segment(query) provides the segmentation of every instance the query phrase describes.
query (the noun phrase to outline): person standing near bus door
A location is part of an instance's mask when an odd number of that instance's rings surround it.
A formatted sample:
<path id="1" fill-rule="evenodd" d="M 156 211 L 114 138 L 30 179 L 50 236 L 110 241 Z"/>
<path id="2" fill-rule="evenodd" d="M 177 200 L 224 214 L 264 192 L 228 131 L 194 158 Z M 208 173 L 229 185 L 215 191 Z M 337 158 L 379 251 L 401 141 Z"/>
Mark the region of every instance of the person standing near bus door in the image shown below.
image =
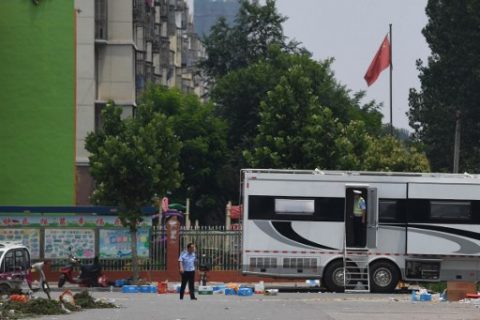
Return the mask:
<path id="1" fill-rule="evenodd" d="M 183 300 L 184 293 L 185 291 L 186 285 L 188 282 L 189 292 L 191 300 L 198 300 L 195 296 L 194 288 L 195 270 L 196 257 L 195 248 L 195 243 L 189 243 L 186 250 L 182 251 L 178 260 L 179 262 L 179 268 L 181 276 L 180 300 Z"/>
<path id="2" fill-rule="evenodd" d="M 365 233 L 366 207 L 366 203 L 364 199 L 361 195 L 361 192 L 357 190 L 354 190 L 353 218 L 354 239 L 354 243 L 356 247 L 365 247 Z"/>

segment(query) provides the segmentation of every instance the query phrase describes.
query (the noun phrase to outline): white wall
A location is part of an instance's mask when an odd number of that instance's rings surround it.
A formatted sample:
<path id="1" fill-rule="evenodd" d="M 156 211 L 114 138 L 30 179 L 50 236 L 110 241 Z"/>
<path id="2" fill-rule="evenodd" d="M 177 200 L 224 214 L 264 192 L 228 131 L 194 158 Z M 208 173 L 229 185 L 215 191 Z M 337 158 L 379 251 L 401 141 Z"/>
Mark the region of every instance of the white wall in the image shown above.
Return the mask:
<path id="1" fill-rule="evenodd" d="M 118 104 L 134 104 L 135 98 L 135 88 L 134 63 L 135 59 L 133 46 L 129 45 L 122 45 L 108 45 L 98 48 L 98 95 L 97 100 L 102 101 L 114 100 Z"/>
<path id="2" fill-rule="evenodd" d="M 94 18 L 94 0 L 75 0 L 76 16 L 76 53 L 77 57 L 76 62 L 76 160 L 77 164 L 84 164 L 88 163 L 88 152 L 84 149 L 85 138 L 88 133 L 94 130 L 95 120 L 95 56 L 94 52 L 95 50 L 94 27 L 95 23 Z"/>

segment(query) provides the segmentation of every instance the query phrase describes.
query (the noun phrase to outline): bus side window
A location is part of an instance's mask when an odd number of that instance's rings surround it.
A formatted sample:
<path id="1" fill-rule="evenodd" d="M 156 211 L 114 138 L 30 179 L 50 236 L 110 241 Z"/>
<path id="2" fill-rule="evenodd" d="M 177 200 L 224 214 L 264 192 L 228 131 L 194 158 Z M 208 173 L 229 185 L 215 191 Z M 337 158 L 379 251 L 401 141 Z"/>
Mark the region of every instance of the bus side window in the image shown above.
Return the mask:
<path id="1" fill-rule="evenodd" d="M 379 221 L 382 222 L 396 222 L 397 216 L 397 202 L 396 200 L 392 200 L 380 199 L 379 202 Z"/>
<path id="2" fill-rule="evenodd" d="M 480 224 L 480 201 L 471 201 L 472 209 L 471 207 L 472 218 L 472 222 L 478 224 Z"/>
<path id="3" fill-rule="evenodd" d="M 379 222 L 390 223 L 405 223 L 405 209 L 406 201 L 403 199 L 379 199 Z"/>
<path id="4" fill-rule="evenodd" d="M 408 199 L 407 206 L 408 217 L 408 221 L 409 223 L 416 222 L 429 222 L 429 218 L 430 204 L 429 200 L 421 199 Z"/>
<path id="5" fill-rule="evenodd" d="M 471 205 L 470 201 L 458 201 L 436 200 L 432 200 L 430 203 L 430 220 L 451 221 L 469 221 L 471 218 Z"/>

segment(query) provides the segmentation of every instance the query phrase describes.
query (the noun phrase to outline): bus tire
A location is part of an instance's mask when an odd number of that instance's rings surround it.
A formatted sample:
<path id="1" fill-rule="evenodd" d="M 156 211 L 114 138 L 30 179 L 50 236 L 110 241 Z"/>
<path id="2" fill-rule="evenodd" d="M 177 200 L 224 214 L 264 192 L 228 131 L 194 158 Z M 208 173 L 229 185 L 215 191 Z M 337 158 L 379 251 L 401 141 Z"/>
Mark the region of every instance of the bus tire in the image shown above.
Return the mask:
<path id="1" fill-rule="evenodd" d="M 379 293 L 389 293 L 393 292 L 399 282 L 400 276 L 399 270 L 395 264 L 391 262 L 383 260 L 384 261 L 373 262 L 370 267 L 370 277 L 371 291 Z"/>
<path id="2" fill-rule="evenodd" d="M 343 272 L 344 268 L 343 261 L 341 260 L 335 260 L 328 265 L 324 271 L 323 282 L 328 290 L 334 292 L 344 292 L 344 282 L 343 278 L 344 276 Z"/>

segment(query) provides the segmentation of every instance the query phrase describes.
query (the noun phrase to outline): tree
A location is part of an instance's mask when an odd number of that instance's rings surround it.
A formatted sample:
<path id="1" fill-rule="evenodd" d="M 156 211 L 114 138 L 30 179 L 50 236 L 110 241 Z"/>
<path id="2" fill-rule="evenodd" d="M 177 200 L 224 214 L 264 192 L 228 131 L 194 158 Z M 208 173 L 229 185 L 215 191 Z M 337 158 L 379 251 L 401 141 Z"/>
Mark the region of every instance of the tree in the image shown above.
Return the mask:
<path id="1" fill-rule="evenodd" d="M 480 84 L 480 65 L 477 60 L 480 53 L 480 33 L 478 27 L 480 23 L 480 2 L 471 0 L 450 1 L 430 0 L 427 5 L 426 12 L 429 19 L 423 32 L 432 52 L 426 64 L 420 59 L 417 63 L 421 85 L 421 90 L 411 89 L 409 99 L 409 118 L 410 126 L 415 130 L 414 137 L 424 144 L 427 155 L 434 171 L 451 171 L 453 166 L 453 154 L 455 125 L 457 113 L 460 117 L 461 125 L 461 148 L 460 171 L 480 171 L 480 148 L 478 144 L 480 137 L 479 125 L 480 121 L 480 92 L 478 88 Z"/>
<path id="2" fill-rule="evenodd" d="M 213 26 L 209 35 L 202 40 L 208 57 L 199 64 L 207 75 L 214 80 L 216 80 L 226 75 L 230 72 L 243 68 L 258 61 L 258 60 L 268 58 L 270 45 L 275 45 L 287 52 L 299 51 L 297 42 L 287 42 L 283 30 L 282 23 L 287 19 L 279 14 L 276 8 L 274 0 L 267 0 L 265 5 L 261 5 L 257 3 L 250 3 L 250 1 L 242 0 L 234 25 L 230 27 L 224 18 L 221 19 Z"/>
<path id="3" fill-rule="evenodd" d="M 427 157 L 415 147 L 406 145 L 394 137 L 388 136 L 380 138 L 370 138 L 369 145 L 363 157 L 363 164 L 361 170 L 372 171 L 407 172 L 426 172 L 430 171 L 430 166 Z"/>
<path id="4" fill-rule="evenodd" d="M 316 98 L 320 105 L 328 107 L 336 118 L 345 125 L 352 120 L 360 120 L 366 123 L 368 132 L 375 134 L 381 133 L 381 114 L 378 110 L 379 106 L 372 102 L 365 104 L 360 103 L 365 93 L 359 92 L 350 97 L 350 91 L 344 86 L 338 83 L 331 69 L 332 59 L 319 62 L 312 60 L 309 54 L 292 54 L 286 53 L 273 46 L 268 60 L 262 60 L 245 68 L 233 71 L 224 77 L 218 80 L 212 92 L 212 97 L 215 101 L 219 115 L 226 119 L 228 126 L 229 147 L 233 149 L 237 148 L 243 150 L 248 149 L 257 133 L 259 121 L 259 109 L 261 101 L 265 100 L 267 93 L 273 90 L 278 85 L 279 81 L 293 69 L 297 68 L 303 73 L 303 77 L 309 78 L 308 89 Z"/>
<path id="5" fill-rule="evenodd" d="M 149 88 L 143 95 L 142 102 L 146 104 L 152 105 L 154 112 L 159 112 L 165 114 L 171 122 L 173 131 L 182 143 L 179 162 L 179 169 L 182 173 L 184 178 L 182 184 L 172 195 L 175 200 L 184 202 L 185 198 L 191 198 L 192 218 L 201 219 L 204 224 L 218 224 L 223 223 L 224 207 L 228 199 L 225 193 L 226 184 L 224 177 L 227 150 L 226 145 L 226 122 L 215 116 L 213 110 L 213 105 L 209 103 L 205 104 L 200 102 L 197 96 L 183 94 L 178 90 L 158 86 Z"/>
<path id="6" fill-rule="evenodd" d="M 258 134 L 254 140 L 254 146 L 252 151 L 245 151 L 244 154 L 249 164 L 255 167 L 274 168 L 309 169 L 318 168 L 323 169 L 385 171 L 426 171 L 429 167 L 425 156 L 413 148 L 409 148 L 396 139 L 390 136 L 377 138 L 369 134 L 364 122 L 360 120 L 352 121 L 345 125 L 335 117 L 329 108 L 321 106 L 312 91 L 310 78 L 299 65 L 291 68 L 287 74 L 280 79 L 280 83 L 269 93 L 267 99 L 261 103 L 260 112 L 260 121 Z"/>
<path id="7" fill-rule="evenodd" d="M 320 106 L 318 99 L 312 92 L 310 79 L 305 74 L 300 66 L 295 66 L 286 75 L 281 78 L 280 83 L 268 94 L 267 99 L 260 104 L 260 116 L 259 133 L 255 138 L 253 151 L 246 150 L 244 154 L 248 162 L 255 167 L 305 169 L 317 166 L 326 167 L 333 154 L 332 146 L 336 133 L 339 129 L 338 123 L 333 117 L 331 110 Z"/>
<path id="8" fill-rule="evenodd" d="M 90 153 L 90 172 L 96 183 L 92 199 L 95 203 L 118 206 L 120 219 L 124 227 L 128 227 L 131 235 L 132 265 L 134 279 L 138 279 L 137 239 L 137 227 L 142 221 L 141 208 L 151 204 L 154 194 L 164 194 L 169 190 L 176 188 L 181 180 L 178 161 L 181 145 L 173 130 L 171 122 L 164 114 L 154 111 L 152 105 L 143 104 L 138 107 L 135 117 L 121 120 L 121 109 L 110 102 L 106 106 L 102 113 L 104 121 L 103 130 L 97 133 L 90 133 L 86 139 L 86 148 Z"/>

